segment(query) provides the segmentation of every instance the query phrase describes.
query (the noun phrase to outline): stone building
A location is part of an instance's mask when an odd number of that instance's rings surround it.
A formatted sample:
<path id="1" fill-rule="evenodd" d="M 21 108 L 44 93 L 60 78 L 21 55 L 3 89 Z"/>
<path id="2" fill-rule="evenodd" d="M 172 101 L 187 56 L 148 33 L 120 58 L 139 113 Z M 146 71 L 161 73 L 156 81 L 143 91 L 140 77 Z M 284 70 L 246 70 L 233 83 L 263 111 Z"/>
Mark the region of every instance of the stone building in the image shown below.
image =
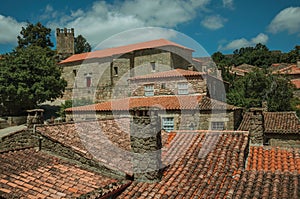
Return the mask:
<path id="1" fill-rule="evenodd" d="M 151 73 L 165 71 L 172 69 L 180 68 L 184 69 L 193 68 L 202 71 L 200 63 L 193 60 L 192 55 L 193 50 L 170 41 L 163 39 L 159 39 L 140 43 L 94 51 L 88 53 L 76 54 L 60 62 L 60 65 L 63 69 L 62 77 L 68 81 L 68 83 L 64 97 L 66 99 L 76 98 L 89 98 L 96 102 L 105 101 L 110 99 L 124 97 L 129 95 L 128 90 L 128 84 L 127 80 L 130 78 Z"/>
<path id="2" fill-rule="evenodd" d="M 249 110 L 251 112 L 247 112 L 243 115 L 243 119 L 238 130 L 244 130 L 250 132 L 250 136 L 251 144 L 256 145 L 262 145 L 279 146 L 290 147 L 288 146 L 296 147 L 300 147 L 300 122 L 295 112 L 268 112 L 264 109 L 260 108 L 254 108 Z"/>
<path id="3" fill-rule="evenodd" d="M 133 108 L 147 106 L 161 108 L 158 112 L 161 119 L 161 125 L 163 129 L 169 132 L 171 131 L 184 130 L 207 130 L 211 129 L 216 130 L 233 130 L 238 128 L 241 117 L 242 109 L 217 100 L 211 99 L 203 95 L 164 95 L 166 96 L 134 97 L 130 97 L 121 99 L 117 99 L 90 105 L 70 108 L 66 110 L 66 120 L 68 121 L 72 120 L 77 121 L 104 119 L 125 118 L 130 116 L 129 110 Z"/>

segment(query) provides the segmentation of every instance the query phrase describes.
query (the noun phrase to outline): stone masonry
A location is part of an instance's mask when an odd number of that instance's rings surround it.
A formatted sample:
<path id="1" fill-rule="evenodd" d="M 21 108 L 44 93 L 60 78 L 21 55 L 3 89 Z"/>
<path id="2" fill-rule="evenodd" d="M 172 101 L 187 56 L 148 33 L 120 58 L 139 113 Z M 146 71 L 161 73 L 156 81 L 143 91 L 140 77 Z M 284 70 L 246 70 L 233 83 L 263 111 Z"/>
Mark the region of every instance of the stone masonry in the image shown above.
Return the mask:
<path id="1" fill-rule="evenodd" d="M 161 159 L 161 152 L 162 144 L 161 137 L 160 118 L 158 115 L 158 109 L 152 108 L 140 108 L 138 109 L 130 110 L 132 117 L 130 124 L 130 132 L 131 148 L 133 153 L 132 158 L 134 177 L 135 180 L 142 181 L 150 181 L 148 182 L 160 181 L 162 177 L 162 172 L 161 168 L 162 164 Z"/>
<path id="2" fill-rule="evenodd" d="M 264 108 L 251 108 L 250 110 L 253 114 L 251 115 L 250 122 L 250 130 L 249 128 L 250 134 L 250 140 L 252 145 L 263 145 L 264 139 L 264 119 L 263 114 Z"/>

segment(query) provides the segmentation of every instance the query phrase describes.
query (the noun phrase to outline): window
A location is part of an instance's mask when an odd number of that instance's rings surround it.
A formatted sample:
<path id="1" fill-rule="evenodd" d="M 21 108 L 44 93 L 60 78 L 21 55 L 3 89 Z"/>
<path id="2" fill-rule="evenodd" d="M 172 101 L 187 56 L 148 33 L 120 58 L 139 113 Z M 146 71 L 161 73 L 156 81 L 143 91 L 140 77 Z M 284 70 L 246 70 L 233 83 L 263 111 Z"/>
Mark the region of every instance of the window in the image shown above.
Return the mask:
<path id="1" fill-rule="evenodd" d="M 186 82 L 181 82 L 183 83 L 179 83 L 177 84 L 178 88 L 178 94 L 180 95 L 184 95 L 188 94 L 188 83 Z"/>
<path id="2" fill-rule="evenodd" d="M 145 96 L 154 96 L 154 85 L 152 84 L 148 84 L 150 85 L 145 85 L 144 88 L 144 92 Z"/>
<path id="3" fill-rule="evenodd" d="M 156 63 L 154 62 L 150 62 L 152 68 L 152 72 L 155 72 L 156 70 Z"/>
<path id="4" fill-rule="evenodd" d="M 114 76 L 118 76 L 118 67 L 116 66 L 114 66 Z"/>
<path id="5" fill-rule="evenodd" d="M 225 124 L 224 126 L 224 122 L 212 122 L 211 125 L 211 129 L 214 130 L 224 130 Z"/>
<path id="6" fill-rule="evenodd" d="M 166 89 L 166 83 L 162 83 L 161 85 L 161 89 Z"/>
<path id="7" fill-rule="evenodd" d="M 77 75 L 77 70 L 75 68 L 73 71 L 74 77 L 78 76 Z"/>
<path id="8" fill-rule="evenodd" d="M 169 132 L 173 130 L 174 130 L 174 118 L 172 117 L 163 117 L 162 120 L 162 127 L 165 131 Z"/>
<path id="9" fill-rule="evenodd" d="M 86 87 L 91 87 L 91 76 L 86 76 Z"/>

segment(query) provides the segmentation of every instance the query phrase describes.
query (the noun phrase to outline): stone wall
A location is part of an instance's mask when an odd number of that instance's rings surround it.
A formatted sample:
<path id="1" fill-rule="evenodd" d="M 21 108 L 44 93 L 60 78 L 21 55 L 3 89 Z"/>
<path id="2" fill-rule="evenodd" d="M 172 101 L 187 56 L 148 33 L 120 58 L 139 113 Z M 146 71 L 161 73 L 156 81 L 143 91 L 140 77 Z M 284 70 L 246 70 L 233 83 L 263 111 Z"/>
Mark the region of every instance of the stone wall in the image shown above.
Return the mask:
<path id="1" fill-rule="evenodd" d="M 63 99 L 65 100 L 70 99 L 72 96 L 79 99 L 82 98 L 96 99 L 93 101 L 104 101 L 108 99 L 112 96 L 120 96 L 112 94 L 113 89 L 118 91 L 118 89 L 128 86 L 128 82 L 127 81 L 129 77 L 134 76 L 169 70 L 175 66 L 180 68 L 189 66 L 189 62 L 187 61 L 179 55 L 175 55 L 167 51 L 159 49 L 146 49 L 130 53 L 124 54 L 114 58 L 112 57 L 107 57 L 99 59 L 89 59 L 79 62 L 69 63 L 62 65 L 63 72 L 62 73 L 62 77 L 68 82 Z M 91 86 L 87 88 L 87 77 L 91 77 Z M 123 90 L 121 96 L 128 96 L 130 92 Z M 185 56 L 190 57 L 189 53 L 184 50 L 180 54 L 185 54 Z M 152 64 L 155 64 L 155 70 L 153 70 Z"/>
<path id="2" fill-rule="evenodd" d="M 268 134 L 264 136 L 267 143 L 268 144 L 271 146 L 278 147 L 295 147 L 300 148 L 300 136 L 296 134 L 284 134 L 282 135 L 278 134 Z"/>
<path id="3" fill-rule="evenodd" d="M 174 130 L 206 130 L 211 129 L 211 122 L 224 122 L 225 126 L 225 130 L 235 130 L 237 129 L 235 124 L 238 123 L 237 118 L 235 111 L 227 111 L 223 112 L 217 111 L 212 112 L 210 111 L 190 110 L 172 111 L 167 111 L 160 110 L 158 113 L 160 117 L 174 117 Z M 66 116 L 66 120 L 69 121 L 73 120 L 78 121 L 90 120 L 101 119 L 112 119 L 116 118 L 129 117 L 129 111 L 116 111 L 112 112 L 108 111 L 109 112 L 80 112 L 80 114 L 74 114 L 74 116 L 69 113 Z"/>
<path id="4" fill-rule="evenodd" d="M 152 79 L 140 81 L 139 80 L 133 81 L 131 82 L 129 86 L 130 86 L 131 96 L 144 96 L 144 86 L 148 84 L 153 84 L 154 88 L 154 95 L 178 95 L 178 83 L 183 83 L 187 82 L 188 84 L 188 94 L 205 94 L 206 92 L 206 84 L 205 79 L 204 81 L 202 77 L 196 78 L 188 78 L 181 77 L 177 78 L 172 78 L 156 79 Z"/>

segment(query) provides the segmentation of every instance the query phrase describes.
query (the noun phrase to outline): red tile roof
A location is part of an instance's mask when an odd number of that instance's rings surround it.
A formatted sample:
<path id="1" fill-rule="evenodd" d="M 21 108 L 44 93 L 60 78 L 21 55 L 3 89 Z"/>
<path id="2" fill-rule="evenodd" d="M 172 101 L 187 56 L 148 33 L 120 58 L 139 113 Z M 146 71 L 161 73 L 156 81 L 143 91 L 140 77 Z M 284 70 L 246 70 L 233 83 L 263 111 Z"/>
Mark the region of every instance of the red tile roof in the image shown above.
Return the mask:
<path id="1" fill-rule="evenodd" d="M 167 71 L 159 72 L 158 72 L 150 74 L 133 77 L 128 80 L 136 80 L 153 79 L 169 78 L 172 77 L 185 77 L 183 78 L 192 77 L 201 77 L 207 73 L 205 73 L 197 71 L 186 70 L 182 69 L 176 69 Z"/>
<path id="2" fill-rule="evenodd" d="M 127 153 L 131 150 L 130 144 L 129 125 L 129 118 L 122 118 L 118 119 L 116 118 L 111 120 L 105 120 L 91 121 L 72 123 L 66 123 L 51 125 L 45 125 L 37 127 L 35 130 L 50 139 L 60 142 L 63 146 L 71 148 L 72 150 L 88 159 L 95 159 L 96 161 L 110 169 L 122 171 L 125 173 L 132 174 L 130 156 L 123 155 Z M 124 162 L 121 166 L 120 161 Z M 94 143 L 98 143 L 95 147 Z"/>
<path id="3" fill-rule="evenodd" d="M 298 68 L 296 64 L 292 64 L 292 65 L 285 66 L 284 68 L 277 69 L 276 71 L 276 69 L 271 73 L 276 74 L 286 74 L 291 75 L 296 74 L 300 74 L 300 68 Z"/>
<path id="4" fill-rule="evenodd" d="M 292 79 L 291 82 L 294 86 L 295 85 L 296 88 L 299 89 L 300 89 L 300 79 Z"/>
<path id="5" fill-rule="evenodd" d="M 265 133 L 295 133 L 299 134 L 300 132 L 300 122 L 295 112 L 264 112 L 264 125 Z M 243 119 L 238 129 L 238 130 L 249 131 L 251 123 L 250 119 L 252 114 L 253 113 L 249 112 L 244 114 Z"/>
<path id="6" fill-rule="evenodd" d="M 264 124 L 265 132 L 266 133 L 300 133 L 300 122 L 295 112 L 266 112 L 265 114 L 264 112 L 265 126 Z"/>
<path id="7" fill-rule="evenodd" d="M 75 111 L 75 112 L 86 111 L 118 111 L 118 110 L 122 111 L 126 111 L 133 108 L 142 107 L 152 107 L 152 106 L 167 110 L 192 110 L 196 109 L 203 110 L 233 110 L 239 107 L 232 106 L 220 101 L 208 98 L 202 95 L 194 95 L 196 96 L 188 95 L 171 95 L 167 96 L 163 96 L 143 97 L 133 97 L 113 100 L 92 105 L 83 106 L 70 108 L 66 109 L 66 112 Z"/>
<path id="8" fill-rule="evenodd" d="M 88 194 L 88 193 L 102 189 L 102 193 L 109 193 L 109 192 L 119 188 L 121 184 L 116 184 L 118 181 L 114 179 L 107 177 L 86 168 L 83 168 L 60 158 L 41 151 L 37 151 L 33 148 L 24 150 L 5 152 L 0 154 L 0 197 L 9 198 L 76 198 Z"/>
<path id="9" fill-rule="evenodd" d="M 243 152 L 247 145 L 247 135 L 240 133 L 221 133 L 195 134 L 194 133 L 178 134 L 171 140 L 170 148 L 174 147 L 166 157 L 174 160 L 164 173 L 162 180 L 156 183 L 134 182 L 120 195 L 120 198 L 209 198 L 225 198 L 232 186 L 232 182 L 236 180 L 235 173 L 242 169 L 244 162 L 244 154 Z"/>
<path id="10" fill-rule="evenodd" d="M 99 58 L 110 57 L 116 55 L 120 55 L 138 50 L 153 48 L 158 48 L 168 46 L 173 46 L 181 48 L 186 50 L 193 51 L 192 49 L 183 46 L 165 39 L 157 39 L 159 40 L 155 40 L 144 42 L 117 47 L 104 49 L 103 50 L 99 50 L 92 52 L 84 53 L 80 54 L 76 54 L 59 63 L 62 64 L 68 63 L 72 62 L 81 61 L 88 59 Z"/>
<path id="11" fill-rule="evenodd" d="M 276 147 L 251 146 L 249 154 L 246 169 L 248 170 L 265 171 L 269 171 L 276 172 L 274 171 L 287 172 L 297 172 L 300 176 L 300 150 L 294 149 L 283 149 Z"/>

